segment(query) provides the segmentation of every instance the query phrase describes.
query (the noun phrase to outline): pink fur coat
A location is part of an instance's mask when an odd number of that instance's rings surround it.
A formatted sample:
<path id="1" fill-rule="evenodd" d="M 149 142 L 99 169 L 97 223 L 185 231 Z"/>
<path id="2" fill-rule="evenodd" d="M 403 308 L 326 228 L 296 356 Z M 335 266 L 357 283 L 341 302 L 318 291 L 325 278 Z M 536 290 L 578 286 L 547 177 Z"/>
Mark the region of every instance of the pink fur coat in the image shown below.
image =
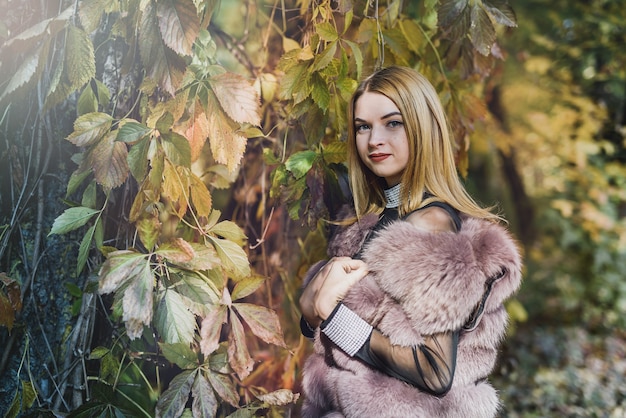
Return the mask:
<path id="1" fill-rule="evenodd" d="M 306 361 L 303 372 L 304 401 L 302 411 L 303 418 L 324 417 L 365 417 L 388 418 L 403 417 L 490 418 L 495 416 L 499 408 L 497 392 L 485 379 L 494 367 L 499 345 L 506 331 L 507 315 L 503 302 L 518 289 L 521 279 L 521 259 L 515 242 L 504 227 L 486 221 L 462 216 L 463 223 L 460 232 L 425 232 L 404 221 L 396 221 L 388 226 L 369 242 L 363 252 L 363 259 L 369 267 L 369 274 L 352 288 L 343 303 L 388 337 L 394 345 L 412 346 L 422 343 L 425 335 L 460 329 L 466 323 L 483 297 L 486 281 L 502 272 L 506 273 L 495 283 L 486 301 L 482 316 L 473 330 L 462 332 L 459 339 L 455 376 L 450 390 L 445 396 L 438 398 L 372 368 L 357 359 L 347 356 L 317 330 L 314 345 L 314 352 Z M 372 215 L 344 229 L 329 243 L 329 256 L 353 256 L 360 248 L 369 230 L 377 221 Z M 309 281 L 324 263 L 320 263 L 310 269 L 304 281 Z"/>

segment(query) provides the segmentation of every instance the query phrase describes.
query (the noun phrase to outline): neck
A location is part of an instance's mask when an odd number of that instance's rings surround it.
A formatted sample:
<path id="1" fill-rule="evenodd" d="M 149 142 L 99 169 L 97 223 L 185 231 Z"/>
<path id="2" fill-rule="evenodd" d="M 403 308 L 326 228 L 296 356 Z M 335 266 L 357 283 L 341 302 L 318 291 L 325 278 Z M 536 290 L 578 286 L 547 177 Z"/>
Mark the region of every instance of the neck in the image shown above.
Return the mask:
<path id="1" fill-rule="evenodd" d="M 401 185 L 400 183 L 392 187 L 384 190 L 386 201 L 386 208 L 395 208 L 399 207 L 400 203 L 400 193 Z"/>

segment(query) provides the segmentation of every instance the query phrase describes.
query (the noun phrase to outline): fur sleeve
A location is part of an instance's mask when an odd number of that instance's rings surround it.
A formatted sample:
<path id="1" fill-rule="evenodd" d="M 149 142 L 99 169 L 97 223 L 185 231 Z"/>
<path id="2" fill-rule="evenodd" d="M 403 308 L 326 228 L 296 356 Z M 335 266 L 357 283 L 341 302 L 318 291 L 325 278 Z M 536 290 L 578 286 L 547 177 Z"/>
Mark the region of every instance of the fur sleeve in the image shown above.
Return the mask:
<path id="1" fill-rule="evenodd" d="M 419 330 L 423 335 L 458 329 L 466 322 L 483 295 L 486 279 L 506 269 L 505 277 L 499 281 L 488 301 L 486 311 L 495 309 L 518 288 L 520 276 L 520 263 L 516 245 L 504 228 L 488 221 L 466 218 L 460 233 L 444 232 L 434 233 L 420 230 L 407 222 L 395 222 L 383 230 L 368 244 L 363 253 L 363 259 L 368 265 L 370 273 L 381 289 L 399 303 L 409 318 L 414 328 Z"/>

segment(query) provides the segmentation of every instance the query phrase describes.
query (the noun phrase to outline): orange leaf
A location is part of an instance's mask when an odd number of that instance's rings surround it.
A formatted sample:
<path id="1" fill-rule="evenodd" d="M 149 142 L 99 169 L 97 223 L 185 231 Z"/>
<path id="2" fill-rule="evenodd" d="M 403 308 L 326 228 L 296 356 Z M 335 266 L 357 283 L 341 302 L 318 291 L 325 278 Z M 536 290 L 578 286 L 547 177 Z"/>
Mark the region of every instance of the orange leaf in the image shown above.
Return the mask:
<path id="1" fill-rule="evenodd" d="M 247 303 L 234 303 L 233 307 L 241 316 L 254 334 L 269 344 L 274 344 L 281 347 L 287 347 L 283 339 L 283 335 L 279 320 L 275 312 L 265 307 Z"/>
<path id="2" fill-rule="evenodd" d="M 228 120 L 223 113 L 219 111 L 215 111 L 209 115 L 209 138 L 211 151 L 215 160 L 219 163 L 226 165 L 231 173 L 235 172 L 244 154 L 247 142 L 246 138 L 236 134 L 229 125 Z"/>
<path id="3" fill-rule="evenodd" d="M 127 160 L 128 154 L 127 144 L 116 141 L 117 131 L 113 131 L 102 138 L 89 154 L 89 160 L 93 169 L 96 181 L 106 189 L 111 190 L 123 184 L 130 172 Z"/>
<path id="4" fill-rule="evenodd" d="M 194 112 L 193 118 L 191 118 L 183 136 L 187 138 L 190 144 L 191 152 L 191 162 L 195 161 L 200 155 L 203 147 L 209 135 L 209 120 L 200 103 L 197 100 L 193 110 Z"/>

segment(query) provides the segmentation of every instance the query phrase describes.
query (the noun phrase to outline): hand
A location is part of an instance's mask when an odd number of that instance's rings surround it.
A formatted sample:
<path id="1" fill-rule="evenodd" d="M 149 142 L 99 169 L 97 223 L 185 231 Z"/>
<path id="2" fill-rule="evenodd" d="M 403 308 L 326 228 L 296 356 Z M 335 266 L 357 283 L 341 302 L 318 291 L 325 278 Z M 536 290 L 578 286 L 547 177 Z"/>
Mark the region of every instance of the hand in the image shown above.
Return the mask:
<path id="1" fill-rule="evenodd" d="M 345 296 L 351 287 L 368 273 L 367 266 L 363 261 L 354 259 L 347 257 L 335 257 L 330 260 L 313 278 L 304 290 L 299 300 L 303 316 L 312 327 L 318 327 L 320 323 L 328 317 L 335 307 Z"/>

